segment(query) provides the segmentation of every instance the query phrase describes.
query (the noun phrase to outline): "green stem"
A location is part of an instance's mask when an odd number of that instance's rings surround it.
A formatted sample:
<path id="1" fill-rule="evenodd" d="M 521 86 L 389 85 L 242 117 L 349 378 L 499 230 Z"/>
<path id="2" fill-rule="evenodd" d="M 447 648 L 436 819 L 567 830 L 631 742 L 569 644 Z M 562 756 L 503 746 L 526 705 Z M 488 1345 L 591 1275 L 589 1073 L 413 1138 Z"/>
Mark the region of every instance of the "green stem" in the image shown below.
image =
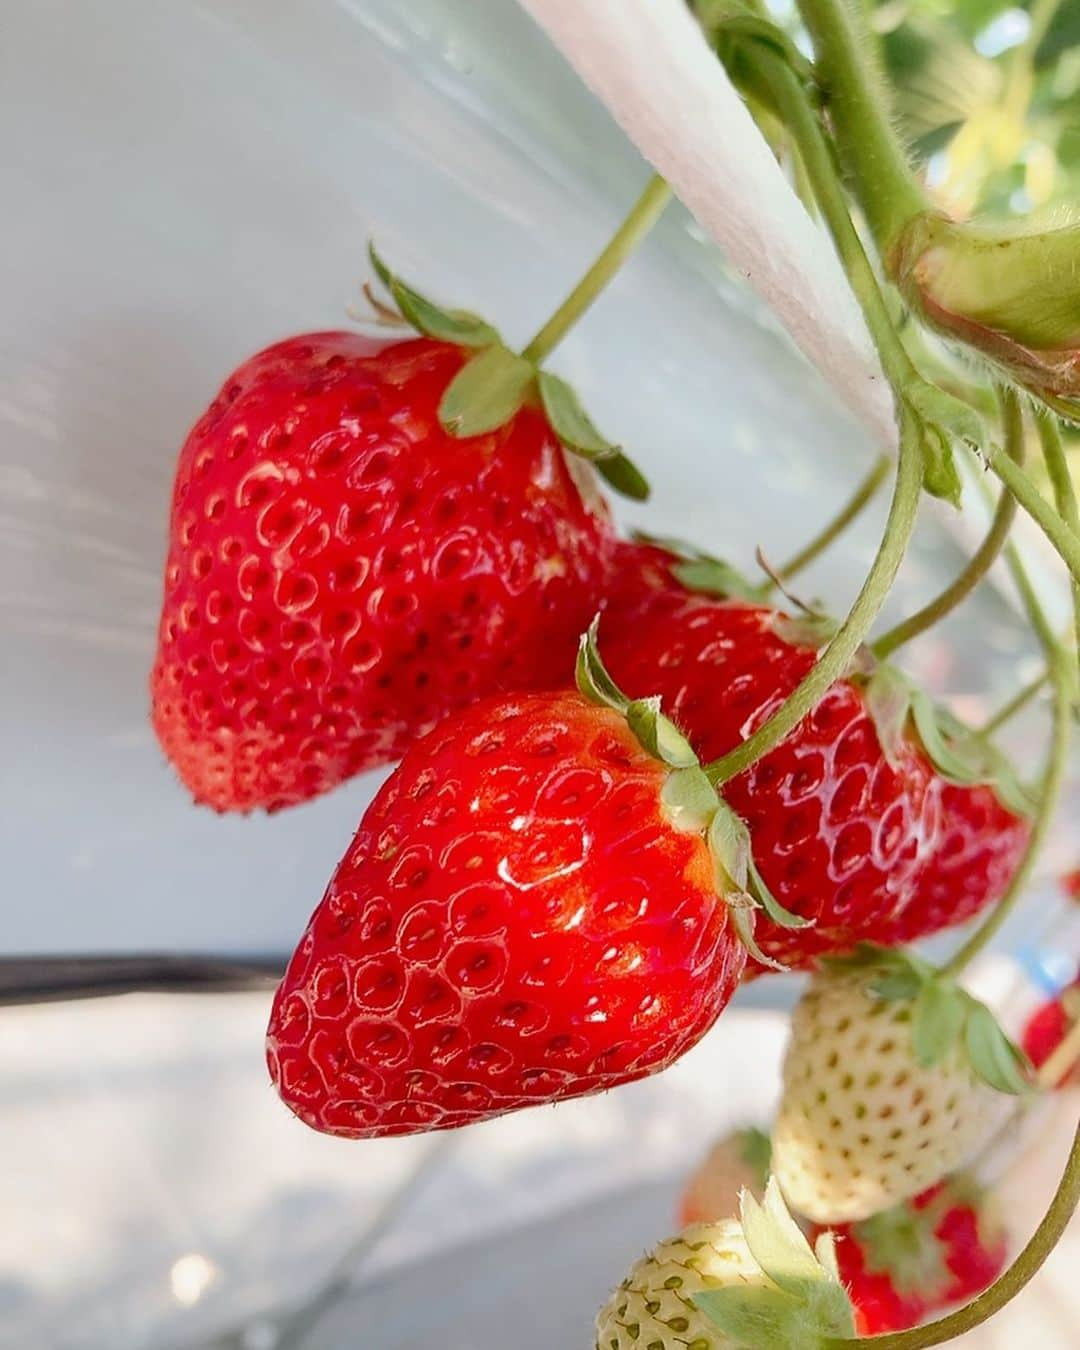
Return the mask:
<path id="1" fill-rule="evenodd" d="M 931 207 L 913 172 L 890 118 L 890 101 L 885 81 L 877 63 L 875 44 L 859 0 L 798 0 L 798 7 L 814 44 L 815 65 L 825 89 L 830 117 L 842 159 L 853 176 L 855 191 L 883 260 L 887 260 L 902 229 L 910 219 Z"/>
<path id="2" fill-rule="evenodd" d="M 653 176 L 623 222 L 591 266 L 571 292 L 523 350 L 521 356 L 538 365 L 550 353 L 597 298 L 624 262 L 653 226 L 671 199 L 671 189 L 661 177 Z"/>
<path id="3" fill-rule="evenodd" d="M 990 737 L 1009 721 L 1046 687 L 1050 678 L 1049 672 L 1045 670 L 1034 679 L 1024 686 L 994 713 L 979 730 L 979 734 L 984 737 Z"/>
<path id="4" fill-rule="evenodd" d="M 775 746 L 815 707 L 834 682 L 843 677 L 883 605 L 902 561 L 914 527 L 921 494 L 923 459 L 921 440 L 913 428 L 902 432 L 895 487 L 884 534 L 874 562 L 846 619 L 807 676 L 778 709 L 757 731 L 726 755 L 706 766 L 706 774 L 717 787 L 744 771 Z"/>
<path id="5" fill-rule="evenodd" d="M 874 1350 L 920 1350 L 945 1343 L 988 1320 L 1020 1293 L 1042 1266 L 1064 1232 L 1080 1198 L 1080 1126 L 1078 1126 L 1063 1174 L 1048 1210 L 1033 1236 L 1018 1257 L 999 1279 L 972 1302 L 941 1319 L 911 1330 L 855 1340 L 831 1338 L 824 1342 L 825 1350 L 844 1350 L 855 1345 L 866 1346 Z"/>
<path id="6" fill-rule="evenodd" d="M 1027 513 L 1036 522 L 1065 563 L 1075 581 L 1080 581 L 1080 533 L 1074 531 L 1042 495 L 1024 470 L 1014 462 L 1002 448 L 991 443 L 982 451 L 990 469 L 997 475 Z"/>
<path id="7" fill-rule="evenodd" d="M 861 513 L 876 494 L 888 475 L 891 464 L 890 456 L 881 455 L 845 505 L 820 532 L 799 551 L 776 569 L 781 580 L 786 581 L 796 576 L 821 555 Z M 761 587 L 761 594 L 766 597 L 777 585 L 771 580 Z"/>
<path id="8" fill-rule="evenodd" d="M 931 628 L 966 599 L 985 576 L 1002 552 L 1017 511 L 1017 502 L 1009 492 L 1002 489 L 992 521 L 980 546 L 967 565 L 948 587 L 921 609 L 886 633 L 871 646 L 874 655 L 883 660 L 908 641 Z"/>
<path id="9" fill-rule="evenodd" d="M 1011 544 L 1006 553 L 1012 575 L 1030 622 L 1043 646 L 1053 687 L 1052 729 L 1050 746 L 1040 788 L 1038 803 L 1024 853 L 1004 895 L 982 924 L 970 935 L 943 968 L 946 973 L 956 976 L 995 937 L 1014 908 L 1028 881 L 1049 829 L 1063 786 L 1069 756 L 1072 681 L 1064 652 L 1051 627 L 1016 546 Z M 1010 453 L 1015 456 L 1023 439 L 1022 409 L 1017 394 L 1010 389 L 1002 391 L 1001 398 L 1007 443 Z"/>
<path id="10" fill-rule="evenodd" d="M 1071 530 L 1080 537 L 1080 510 L 1075 487 L 1065 453 L 1056 419 L 1050 414 L 1042 414 L 1035 417 L 1045 460 L 1059 513 Z M 1080 661 L 1080 579 L 1073 577 L 1072 587 L 1075 639 L 1079 665 Z"/>

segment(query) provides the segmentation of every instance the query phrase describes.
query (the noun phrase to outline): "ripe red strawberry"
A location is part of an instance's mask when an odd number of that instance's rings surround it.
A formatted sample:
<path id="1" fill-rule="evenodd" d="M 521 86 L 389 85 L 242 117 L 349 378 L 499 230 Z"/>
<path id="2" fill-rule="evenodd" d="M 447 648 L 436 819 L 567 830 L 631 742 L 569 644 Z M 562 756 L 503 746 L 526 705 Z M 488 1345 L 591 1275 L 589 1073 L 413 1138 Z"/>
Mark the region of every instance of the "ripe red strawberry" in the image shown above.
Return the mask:
<path id="1" fill-rule="evenodd" d="M 865 680 L 840 680 L 786 741 L 724 787 L 724 798 L 750 828 L 756 864 L 779 904 L 814 926 L 782 929 L 763 917 L 755 934 L 763 952 L 787 965 L 804 965 L 818 955 L 847 949 L 860 940 L 899 945 L 968 917 L 1001 896 L 1028 835 L 1027 821 L 1006 809 L 988 786 L 950 784 L 935 768 L 917 737 L 905 732 L 887 757 L 867 699 Z M 666 711 L 688 735 L 703 762 L 719 758 L 762 724 L 813 667 L 817 650 L 801 637 L 800 626 L 766 605 L 695 592 L 682 583 L 707 584 L 714 564 L 704 559 L 681 564 L 661 548 L 623 544 L 616 558 L 617 584 L 604 619 L 605 658 L 614 678 L 631 695 L 647 690 L 660 694 Z"/>
<path id="2" fill-rule="evenodd" d="M 497 690 L 544 687 L 569 681 L 578 633 L 587 625 L 606 579 L 613 544 L 605 505 L 574 469 L 541 411 L 526 405 L 493 432 L 457 440 L 439 425 L 439 400 L 466 358 L 462 348 L 425 339 L 385 344 L 343 331 L 291 338 L 261 352 L 232 374 L 181 450 L 174 490 L 158 652 L 152 678 L 153 722 L 163 748 L 196 799 L 220 810 L 274 809 L 314 797 L 359 771 L 391 761 L 449 711 Z"/>
<path id="3" fill-rule="evenodd" d="M 861 1222 L 833 1227 L 840 1276 L 852 1299 L 860 1337 L 916 1326 L 932 1313 L 971 1299 L 992 1283 L 1004 1268 L 1007 1254 L 1006 1237 L 984 1192 L 967 1176 L 954 1176 L 937 1184 L 914 1199 Z"/>
<path id="4" fill-rule="evenodd" d="M 645 751 L 620 714 L 567 692 L 487 700 L 453 716 L 412 747 L 372 803 L 309 925 L 274 999 L 268 1035 L 269 1071 L 288 1107 L 315 1129 L 355 1137 L 400 1134 L 462 1125 L 519 1108 L 606 1089 L 665 1068 L 700 1038 L 725 1006 L 742 972 L 745 954 L 714 880 L 713 862 L 699 826 L 678 825 L 663 791 L 676 774 Z"/>
<path id="5" fill-rule="evenodd" d="M 1043 1003 L 1028 1019 L 1021 1037 L 1022 1047 L 1036 1068 L 1041 1067 L 1061 1043 L 1080 1017 L 1080 978 L 1078 978 L 1057 997 Z M 1072 1083 L 1080 1081 L 1080 1065 L 1073 1065 L 1062 1081 Z"/>

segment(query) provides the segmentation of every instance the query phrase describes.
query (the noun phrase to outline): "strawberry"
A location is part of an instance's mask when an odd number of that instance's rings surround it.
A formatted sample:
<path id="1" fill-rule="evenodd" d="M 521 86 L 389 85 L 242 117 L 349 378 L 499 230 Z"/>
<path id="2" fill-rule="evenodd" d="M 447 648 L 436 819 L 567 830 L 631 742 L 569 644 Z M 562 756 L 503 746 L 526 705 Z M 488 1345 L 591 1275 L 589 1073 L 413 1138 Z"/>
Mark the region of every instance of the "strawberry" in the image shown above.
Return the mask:
<path id="1" fill-rule="evenodd" d="M 180 454 L 174 490 L 158 650 L 151 683 L 154 726 L 165 752 L 196 799 L 220 810 L 276 809 L 314 797 L 362 770 L 389 762 L 450 711 L 492 691 L 546 687 L 568 679 L 578 633 L 588 622 L 608 573 L 612 542 L 606 507 L 571 464 L 543 412 L 525 405 L 492 431 L 458 440 L 439 423 L 440 399 L 465 363 L 465 348 L 424 338 L 387 344 L 342 331 L 291 337 L 240 365 L 190 434 Z"/>
<path id="2" fill-rule="evenodd" d="M 318 1130 L 355 1137 L 400 1134 L 462 1125 L 523 1107 L 599 1091 L 663 1069 L 693 1045 L 718 1017 L 743 972 L 745 911 L 725 906 L 722 895 L 738 899 L 716 828 L 691 800 L 699 787 L 692 752 L 654 705 L 626 705 L 612 691 L 587 639 L 579 665 L 579 683 L 596 703 L 572 691 L 489 699 L 451 717 L 410 749 L 368 809 L 286 971 L 273 1003 L 267 1042 L 270 1073 L 287 1106 Z"/>
<path id="3" fill-rule="evenodd" d="M 820 955 L 849 949 L 861 939 L 897 946 L 966 918 L 998 899 L 1014 871 L 1028 835 L 1027 819 L 1004 804 L 980 778 L 985 766 L 962 763 L 934 722 L 935 710 L 887 666 L 870 677 L 858 672 L 834 685 L 814 711 L 776 748 L 724 786 L 724 798 L 750 828 L 755 860 L 766 885 L 785 909 L 810 923 L 802 927 L 780 927 L 764 916 L 756 934 L 763 952 L 790 966 L 807 965 Z M 726 565 L 700 554 L 679 559 L 664 545 L 621 544 L 616 557 L 616 586 L 605 615 L 605 656 L 614 677 L 630 694 L 652 689 L 705 761 L 720 758 L 761 725 L 811 670 L 826 626 L 819 620 L 794 620 L 751 598 L 755 591 Z"/>
<path id="4" fill-rule="evenodd" d="M 850 1337 L 855 1333 L 851 1304 L 840 1282 L 830 1235 L 821 1236 L 813 1249 L 786 1210 L 775 1183 L 769 1183 L 761 1205 L 747 1191 L 742 1197 L 741 1222 L 731 1219 L 691 1225 L 638 1260 L 597 1316 L 595 1350 L 730 1350 L 749 1345 L 790 1346 L 813 1350 L 831 1337 Z"/>
<path id="5" fill-rule="evenodd" d="M 834 1229 L 839 1273 L 854 1305 L 858 1335 L 865 1336 L 917 1326 L 931 1313 L 972 1298 L 994 1282 L 1004 1267 L 1007 1254 L 1006 1237 L 987 1196 L 969 1176 L 952 1176 L 916 1197 L 858 1223 L 841 1225 Z"/>
<path id="6" fill-rule="evenodd" d="M 733 1213 L 741 1191 L 745 1189 L 758 1196 L 763 1194 L 768 1174 L 771 1147 L 768 1135 L 756 1128 L 743 1128 L 718 1138 L 685 1185 L 679 1208 L 679 1222 L 684 1225 L 711 1221 Z"/>
<path id="7" fill-rule="evenodd" d="M 1080 1018 L 1080 977 L 1055 998 L 1042 1003 L 1029 1018 L 1024 1027 L 1021 1038 L 1022 1048 L 1036 1067 L 1041 1068 L 1062 1043 Z M 1075 1064 L 1066 1072 L 1063 1065 L 1061 1073 L 1065 1076 L 1053 1075 L 1057 1085 L 1080 1082 L 1080 1065 Z"/>
<path id="8" fill-rule="evenodd" d="M 793 1208 L 816 1223 L 831 1224 L 861 1220 L 914 1196 L 967 1162 L 988 1137 L 1001 1114 L 1002 1094 L 1024 1092 L 1023 1058 L 1006 1038 L 989 1010 L 928 964 L 903 953 L 864 948 L 854 959 L 831 962 L 829 969 L 814 978 L 793 1014 L 790 1042 L 783 1069 L 783 1095 L 773 1134 L 772 1168 Z"/>

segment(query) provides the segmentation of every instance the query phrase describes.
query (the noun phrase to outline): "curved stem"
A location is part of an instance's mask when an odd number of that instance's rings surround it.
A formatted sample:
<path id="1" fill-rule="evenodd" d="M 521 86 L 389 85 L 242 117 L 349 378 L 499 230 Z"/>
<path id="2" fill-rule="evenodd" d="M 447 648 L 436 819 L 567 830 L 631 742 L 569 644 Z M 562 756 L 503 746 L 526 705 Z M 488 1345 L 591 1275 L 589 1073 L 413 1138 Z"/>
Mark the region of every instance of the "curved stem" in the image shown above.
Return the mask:
<path id="1" fill-rule="evenodd" d="M 886 266 L 896 239 L 909 219 L 931 207 L 913 172 L 890 119 L 888 90 L 877 62 L 874 42 L 859 0 L 798 0 L 798 7 L 814 44 L 815 64 L 825 87 L 830 117 L 843 160 L 853 177 L 856 194 Z"/>
<path id="2" fill-rule="evenodd" d="M 1017 502 L 1010 492 L 1002 489 L 991 523 L 980 547 L 952 583 L 920 610 L 893 628 L 872 644 L 871 651 L 880 659 L 884 659 L 908 641 L 931 628 L 966 599 L 988 572 L 1004 547 L 1017 510 Z M 1022 437 L 1017 443 L 1018 450 L 1023 447 Z"/>
<path id="3" fill-rule="evenodd" d="M 1059 513 L 1071 529 L 1080 537 L 1080 507 L 1056 419 L 1050 414 L 1042 414 L 1035 417 L 1045 460 Z M 1080 579 L 1073 577 L 1072 588 L 1075 636 L 1078 658 L 1080 663 Z"/>
<path id="4" fill-rule="evenodd" d="M 830 1338 L 823 1343 L 827 1350 L 838 1350 L 856 1345 L 868 1346 L 875 1350 L 920 1350 L 942 1344 L 985 1322 L 1019 1294 L 1041 1267 L 1061 1237 L 1080 1199 L 1080 1126 L 1078 1126 L 1062 1177 L 1049 1208 L 1034 1235 L 1014 1262 L 997 1281 L 972 1302 L 943 1318 L 913 1330 L 857 1339 Z"/>
<path id="5" fill-rule="evenodd" d="M 1038 804 L 1024 853 L 1004 895 L 981 925 L 970 935 L 942 969 L 951 976 L 957 974 L 995 937 L 1014 908 L 1028 881 L 1049 829 L 1062 789 L 1068 764 L 1071 723 L 1071 678 L 1064 652 L 1052 629 L 1015 545 L 1011 545 L 1006 553 L 1012 575 L 1028 617 L 1045 651 L 1048 670 L 1053 687 L 1053 704 L 1051 741 L 1040 789 Z M 1011 453 L 1017 455 L 1023 436 L 1022 410 L 1017 394 L 1009 388 L 1000 392 L 1007 444 Z"/>
<path id="6" fill-rule="evenodd" d="M 990 443 L 983 452 L 990 468 L 1017 499 L 1020 505 L 1038 525 L 1066 564 L 1074 580 L 1080 582 L 1080 534 L 1071 528 L 1039 491 L 1023 469 L 1015 463 L 1003 449 Z"/>
<path id="7" fill-rule="evenodd" d="M 1063 1038 L 1040 1066 L 1036 1074 L 1036 1085 L 1043 1090 L 1051 1090 L 1060 1085 L 1080 1059 L 1080 1019 L 1076 1019 Z"/>
<path id="8" fill-rule="evenodd" d="M 775 746 L 816 706 L 832 684 L 844 675 L 884 603 L 903 558 L 915 524 L 921 492 L 923 457 L 920 439 L 916 430 L 907 427 L 902 433 L 895 488 L 884 534 L 874 562 L 846 619 L 807 676 L 778 709 L 757 731 L 726 755 L 706 766 L 707 777 L 718 786 L 744 771 Z"/>
<path id="9" fill-rule="evenodd" d="M 979 734 L 984 737 L 991 736 L 1010 720 L 1047 686 L 1050 679 L 1049 671 L 1045 670 L 1034 679 L 1024 686 L 996 711 L 979 730 Z"/>
<path id="10" fill-rule="evenodd" d="M 860 514 L 876 494 L 888 475 L 891 464 L 890 456 L 881 455 L 845 505 L 811 541 L 776 569 L 780 580 L 787 581 L 794 577 L 820 556 Z M 776 588 L 776 581 L 770 580 L 761 587 L 761 596 L 767 596 Z"/>
<path id="11" fill-rule="evenodd" d="M 549 354 L 596 299 L 624 262 L 653 226 L 671 199 L 671 189 L 661 177 L 653 176 L 623 222 L 591 266 L 568 296 L 522 351 L 521 355 L 536 365 Z"/>

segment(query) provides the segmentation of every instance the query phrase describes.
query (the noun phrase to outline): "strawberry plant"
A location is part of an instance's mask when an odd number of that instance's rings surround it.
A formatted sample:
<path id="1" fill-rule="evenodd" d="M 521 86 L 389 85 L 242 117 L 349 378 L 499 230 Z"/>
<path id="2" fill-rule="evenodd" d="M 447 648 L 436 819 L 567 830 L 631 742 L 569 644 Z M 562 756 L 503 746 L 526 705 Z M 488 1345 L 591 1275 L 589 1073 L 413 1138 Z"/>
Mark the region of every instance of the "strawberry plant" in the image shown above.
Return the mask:
<path id="1" fill-rule="evenodd" d="M 837 1347 L 879 1330 L 887 1350 L 936 1345 L 977 1325 L 1022 1289 L 1058 1239 L 1080 1195 L 1080 1141 L 1037 1233 L 1005 1271 L 1002 1238 L 962 1176 L 1018 1101 L 1068 1081 L 1079 1053 L 1074 988 L 1037 1011 L 1017 1048 L 963 978 L 1018 905 L 1058 806 L 1080 687 L 1080 511 L 1060 422 L 1080 420 L 1080 237 L 1074 224 L 973 223 L 932 195 L 895 131 L 891 95 L 862 6 L 851 0 L 799 0 L 802 44 L 750 2 L 698 0 L 691 6 L 713 54 L 795 171 L 800 191 L 828 231 L 863 313 L 893 399 L 897 444 L 814 538 L 759 580 L 693 543 L 618 536 L 596 480 L 641 501 L 649 485 L 624 450 L 601 433 L 547 357 L 662 212 L 671 192 L 655 177 L 581 281 L 520 352 L 487 319 L 426 297 L 370 249 L 377 321 L 414 334 L 309 333 L 274 344 L 233 371 L 180 450 L 151 702 L 158 739 L 194 799 L 224 812 L 302 803 L 369 767 L 396 765 L 362 818 L 300 940 L 273 1001 L 266 1046 L 270 1075 L 284 1103 L 311 1128 L 356 1139 L 444 1129 L 612 1088 L 667 1068 L 709 1032 L 742 980 L 802 968 L 811 978 L 795 1009 L 772 1139 L 752 1130 L 721 1141 L 693 1178 L 682 1213 L 689 1226 L 634 1265 L 597 1317 L 596 1350 Z M 999 561 L 1005 562 L 1046 668 L 980 727 L 932 701 L 901 669 L 903 649 L 960 605 Z M 964 507 L 963 459 L 982 464 L 999 484 L 985 536 L 950 585 L 887 632 L 875 630 L 927 497 Z M 892 474 L 892 498 L 879 545 L 846 616 L 797 599 L 790 586 Z M 1056 633 L 1013 536 L 1021 512 L 1042 531 L 1070 580 L 1073 623 Z M 1047 692 L 1050 728 L 1041 770 L 1029 783 L 996 743 L 998 729 Z M 979 919 L 939 965 L 907 949 L 912 941 Z M 1037 84 L 1021 77 L 1054 27 L 1040 12 L 1041 33 L 1009 74 L 1018 117 Z M 925 1316 L 978 1294 L 974 1302 L 920 1328 Z"/>

